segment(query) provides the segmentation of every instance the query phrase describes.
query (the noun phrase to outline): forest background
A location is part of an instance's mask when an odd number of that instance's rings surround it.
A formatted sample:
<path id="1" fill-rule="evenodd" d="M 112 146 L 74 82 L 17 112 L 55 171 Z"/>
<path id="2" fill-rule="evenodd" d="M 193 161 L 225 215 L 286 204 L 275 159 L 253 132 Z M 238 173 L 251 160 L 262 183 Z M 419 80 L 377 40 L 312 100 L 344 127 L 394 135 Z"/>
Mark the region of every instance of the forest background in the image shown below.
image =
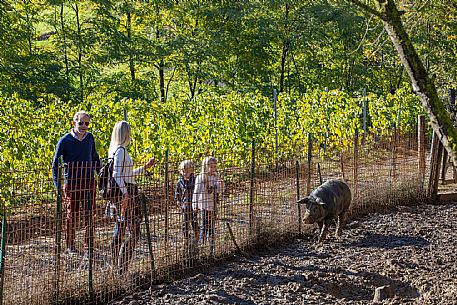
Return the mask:
<path id="1" fill-rule="evenodd" d="M 407 132 L 414 130 L 417 114 L 422 112 L 418 99 L 412 92 L 406 73 L 380 21 L 345 1 L 197 1 L 60 1 L 14 1 L 0 0 L 0 170 L 34 167 L 38 165 L 49 166 L 58 138 L 70 129 L 71 117 L 75 110 L 84 109 L 93 115 L 91 131 L 95 134 L 100 155 L 106 156 L 111 129 L 116 120 L 127 118 L 133 127 L 133 158 L 162 157 L 167 149 L 177 159 L 200 156 L 205 154 L 236 155 L 233 162 L 238 163 L 247 158 L 253 141 L 267 151 L 279 146 L 275 157 L 303 154 L 309 132 L 318 142 L 317 148 L 330 141 L 340 151 L 363 127 L 374 134 L 391 133 L 393 128 Z M 428 72 L 432 75 L 442 100 L 449 100 L 448 90 L 457 87 L 457 4 L 455 0 L 417 1 L 396 1 L 403 14 L 403 22 Z"/>

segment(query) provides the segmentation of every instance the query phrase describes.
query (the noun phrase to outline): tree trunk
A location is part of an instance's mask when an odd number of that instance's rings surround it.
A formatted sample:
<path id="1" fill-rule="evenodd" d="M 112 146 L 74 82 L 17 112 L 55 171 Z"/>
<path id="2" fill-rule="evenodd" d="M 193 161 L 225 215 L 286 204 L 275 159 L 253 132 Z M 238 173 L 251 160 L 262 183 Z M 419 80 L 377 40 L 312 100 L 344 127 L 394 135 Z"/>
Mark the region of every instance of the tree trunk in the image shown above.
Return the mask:
<path id="1" fill-rule="evenodd" d="M 60 8 L 60 20 L 62 33 L 63 47 L 64 54 L 65 70 L 66 81 L 68 82 L 69 80 L 69 68 L 67 52 L 66 32 L 65 28 L 64 19 L 64 4 L 62 1 Z"/>
<path id="2" fill-rule="evenodd" d="M 77 26 L 78 52 L 78 70 L 79 74 L 80 92 L 80 103 L 83 103 L 84 99 L 84 85 L 83 78 L 82 57 L 82 36 L 80 19 L 79 12 L 79 8 L 78 3 L 76 3 L 74 9 L 76 17 Z"/>
<path id="3" fill-rule="evenodd" d="M 282 92 L 284 91 L 285 71 L 285 66 L 287 58 L 287 54 L 289 49 L 289 40 L 287 37 L 284 41 L 283 48 L 282 47 L 281 65 L 280 82 L 279 87 L 279 91 Z M 286 3 L 285 12 L 285 21 L 286 25 L 285 29 L 287 33 L 288 28 L 289 8 L 289 3 Z"/>
<path id="4" fill-rule="evenodd" d="M 164 70 L 165 66 L 163 58 L 161 58 L 157 66 L 159 75 L 159 83 L 160 99 L 163 104 L 166 100 L 165 83 L 165 78 L 164 74 L 165 74 Z M 159 3 L 157 2 L 155 3 L 156 7 L 156 13 L 159 19 L 156 23 L 155 25 L 156 29 L 155 34 L 156 34 L 156 38 L 159 42 L 160 37 L 161 37 L 159 28 L 160 24 L 160 12 Z"/>
<path id="5" fill-rule="evenodd" d="M 377 0 L 378 10 L 367 5 L 358 0 L 348 0 L 361 8 L 365 11 L 373 14 L 380 18 L 399 55 L 401 61 L 410 79 L 414 91 L 421 101 L 422 105 L 429 117 L 432 128 L 453 160 L 453 164 L 457 167 L 457 133 L 445 108 L 443 103 L 439 98 L 434 82 L 427 74 L 427 72 L 414 47 L 404 27 L 401 19 L 401 15 L 396 6 L 394 0 Z"/>
<path id="6" fill-rule="evenodd" d="M 129 12 L 127 12 L 127 32 L 129 47 L 129 65 L 131 80 L 132 84 L 136 83 L 135 82 L 136 77 L 135 74 L 136 74 L 135 71 L 134 59 L 132 54 L 133 50 L 133 46 L 131 28 L 131 13 Z"/>
<path id="7" fill-rule="evenodd" d="M 33 29 L 33 25 L 31 19 L 30 21 L 30 17 L 29 13 L 26 13 L 27 32 L 27 38 L 29 50 L 29 55 L 32 56 L 33 52 L 33 37 L 34 36 Z"/>
<path id="8" fill-rule="evenodd" d="M 164 67 L 164 63 L 163 59 L 161 59 L 158 66 L 159 73 L 159 77 L 160 95 L 160 99 L 163 104 L 166 100 L 165 91 L 165 86 Z"/>
<path id="9" fill-rule="evenodd" d="M 189 66 L 187 65 L 186 64 L 186 69 L 188 82 L 190 93 L 190 98 L 193 100 L 196 95 L 196 90 L 198 79 L 197 71 L 194 76 Z"/>

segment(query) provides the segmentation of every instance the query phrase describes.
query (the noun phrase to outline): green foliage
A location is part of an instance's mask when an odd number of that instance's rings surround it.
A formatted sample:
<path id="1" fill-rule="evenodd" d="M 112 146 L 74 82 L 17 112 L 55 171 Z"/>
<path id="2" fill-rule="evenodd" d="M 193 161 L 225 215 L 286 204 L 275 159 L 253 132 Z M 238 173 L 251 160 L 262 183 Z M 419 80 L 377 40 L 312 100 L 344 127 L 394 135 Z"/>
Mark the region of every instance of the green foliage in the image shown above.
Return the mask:
<path id="1" fill-rule="evenodd" d="M 91 131 L 95 136 L 99 154 L 106 158 L 112 128 L 116 121 L 123 119 L 126 112 L 133 131 L 131 149 L 134 159 L 143 159 L 154 156 L 160 160 L 164 158 L 165 149 L 169 150 L 171 156 L 177 160 L 185 158 L 198 158 L 213 153 L 219 156 L 233 156 L 238 160 L 234 163 L 239 164 L 248 160 L 252 141 L 264 149 L 273 151 L 275 143 L 275 132 L 278 131 L 281 157 L 295 155 L 297 147 L 303 147 L 307 140 L 308 133 L 312 133 L 318 147 L 325 143 L 337 149 L 349 146 L 357 129 L 361 131 L 363 97 L 351 97 L 346 93 L 338 90 L 324 91 L 314 90 L 299 99 L 293 99 L 286 95 L 279 95 L 277 106 L 277 121 L 274 120 L 273 101 L 260 94 L 237 94 L 233 93 L 225 95 L 203 94 L 194 99 L 171 97 L 165 104 L 140 100 L 125 99 L 119 102 L 113 102 L 109 96 L 104 97 L 90 96 L 86 105 L 75 105 L 57 100 L 43 103 L 39 107 L 33 102 L 17 98 L 3 98 L 0 113 L 0 125 L 5 126 L 13 126 L 9 130 L 3 129 L 0 133 L 0 151 L 2 170 L 12 168 L 17 169 L 32 168 L 36 166 L 49 167 L 58 138 L 70 130 L 72 114 L 81 109 L 88 111 L 92 116 Z M 416 97 L 406 91 L 400 91 L 395 95 L 382 97 L 371 94 L 367 96 L 371 126 L 368 130 L 376 133 L 389 132 L 398 123 L 400 114 L 400 130 L 407 132 L 414 130 L 415 121 L 420 108 Z"/>
<path id="2" fill-rule="evenodd" d="M 35 100 L 55 97 L 68 101 L 87 103 L 92 95 L 110 95 L 116 100 L 127 98 L 151 101 L 158 99 L 186 96 L 193 98 L 204 92 L 228 94 L 233 91 L 268 96 L 275 87 L 290 95 L 303 95 L 309 88 L 322 90 L 326 88 L 352 92 L 365 88 L 379 95 L 401 88 L 406 77 L 397 55 L 379 21 L 364 14 L 345 1 L 258 1 L 117 1 L 109 0 L 57 1 L 3 1 L 0 13 L 0 91 L 10 96 L 17 94 L 22 98 Z M 430 73 L 434 74 L 443 96 L 449 87 L 456 85 L 456 7 L 443 0 L 438 0 L 429 5 L 404 6 L 406 27 L 414 30 L 412 37 Z"/>

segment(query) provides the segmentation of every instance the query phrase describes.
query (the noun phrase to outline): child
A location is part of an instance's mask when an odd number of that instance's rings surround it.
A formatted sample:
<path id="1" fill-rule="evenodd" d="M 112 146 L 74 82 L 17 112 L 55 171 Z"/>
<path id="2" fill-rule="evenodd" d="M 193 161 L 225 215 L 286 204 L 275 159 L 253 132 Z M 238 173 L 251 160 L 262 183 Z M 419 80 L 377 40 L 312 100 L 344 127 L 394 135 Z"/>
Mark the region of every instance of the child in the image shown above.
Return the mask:
<path id="1" fill-rule="evenodd" d="M 217 206 L 217 197 L 218 191 L 222 186 L 222 181 L 218 181 L 216 170 L 217 168 L 217 159 L 213 157 L 209 156 L 204 158 L 202 163 L 201 172 L 197 177 L 195 183 L 195 190 L 194 190 L 192 203 L 194 212 L 200 211 L 201 224 L 200 235 L 200 242 L 205 243 L 209 238 L 210 246 L 210 254 L 213 255 L 214 247 L 215 229 L 215 225 Z"/>
<path id="2" fill-rule="evenodd" d="M 193 212 L 192 207 L 192 198 L 194 190 L 195 184 L 194 167 L 194 163 L 190 160 L 185 160 L 181 162 L 179 167 L 180 177 L 177 183 L 175 193 L 175 202 L 179 205 L 181 209 L 182 219 L 182 228 L 186 243 L 187 244 L 193 240 L 197 240 L 198 234 L 198 229 L 196 217 Z M 193 232 L 193 236 L 190 235 L 190 226 L 192 226 Z"/>

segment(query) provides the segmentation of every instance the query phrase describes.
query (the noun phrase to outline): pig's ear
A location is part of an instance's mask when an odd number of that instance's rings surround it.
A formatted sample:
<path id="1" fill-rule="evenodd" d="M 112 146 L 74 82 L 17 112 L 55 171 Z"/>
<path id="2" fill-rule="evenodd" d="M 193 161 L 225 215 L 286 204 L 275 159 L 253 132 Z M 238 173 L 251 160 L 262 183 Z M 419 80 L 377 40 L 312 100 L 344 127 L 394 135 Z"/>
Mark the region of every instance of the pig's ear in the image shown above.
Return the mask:
<path id="1" fill-rule="evenodd" d="M 305 197 L 297 201 L 298 204 L 307 204 L 305 203 L 309 202 L 309 197 Z"/>

